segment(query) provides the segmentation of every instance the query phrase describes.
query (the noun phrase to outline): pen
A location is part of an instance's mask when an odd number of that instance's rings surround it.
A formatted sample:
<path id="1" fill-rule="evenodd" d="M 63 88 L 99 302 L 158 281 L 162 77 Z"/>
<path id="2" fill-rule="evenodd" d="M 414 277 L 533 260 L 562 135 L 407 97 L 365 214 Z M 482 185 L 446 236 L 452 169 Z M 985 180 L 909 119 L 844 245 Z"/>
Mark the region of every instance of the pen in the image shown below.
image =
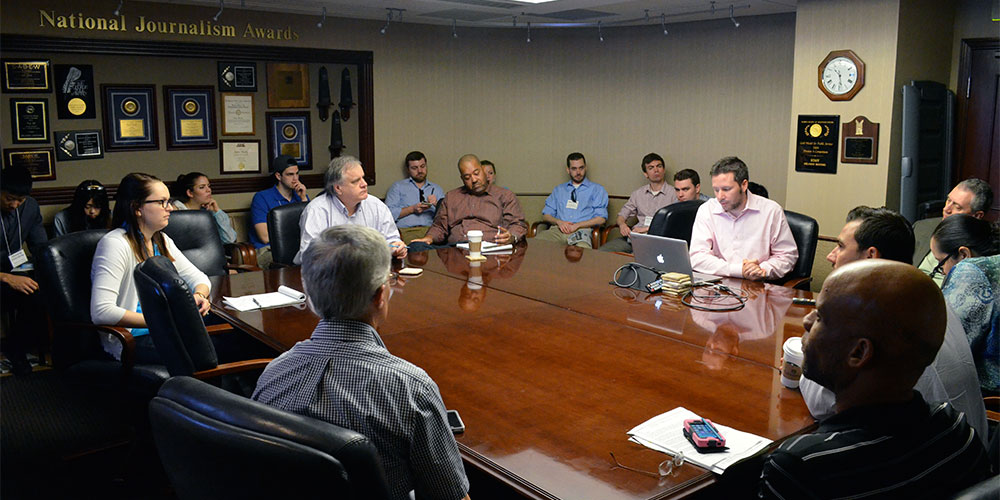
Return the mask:
<path id="1" fill-rule="evenodd" d="M 256 298 L 252 297 L 252 301 L 258 306 L 258 308 L 262 309 L 263 307 L 257 300 Z"/>

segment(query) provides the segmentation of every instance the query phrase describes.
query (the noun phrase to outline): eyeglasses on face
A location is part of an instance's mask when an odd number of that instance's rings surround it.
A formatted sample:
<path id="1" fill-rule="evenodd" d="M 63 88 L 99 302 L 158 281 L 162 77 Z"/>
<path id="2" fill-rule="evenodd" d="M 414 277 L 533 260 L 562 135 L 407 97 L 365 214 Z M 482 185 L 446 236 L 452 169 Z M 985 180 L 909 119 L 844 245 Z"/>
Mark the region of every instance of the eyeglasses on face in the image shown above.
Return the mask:
<path id="1" fill-rule="evenodd" d="M 162 208 L 166 209 L 168 207 L 169 203 L 169 198 L 165 198 L 163 199 L 151 200 L 147 200 L 142 203 L 145 204 L 157 204 Z"/>
<path id="2" fill-rule="evenodd" d="M 940 259 L 935 267 L 930 274 L 930 277 L 933 278 L 939 274 L 943 275 L 944 271 L 943 269 L 945 264 L 948 260 L 952 258 L 952 254 L 947 254 L 944 258 Z"/>
<path id="3" fill-rule="evenodd" d="M 624 469 L 643 474 L 651 477 L 658 478 L 666 477 L 672 473 L 676 467 L 677 469 L 684 464 L 685 458 L 683 452 L 678 452 L 673 458 L 669 458 L 665 460 L 658 465 L 658 473 L 649 472 L 627 466 L 618 462 L 612 451 L 609 453 L 615 466 Z"/>

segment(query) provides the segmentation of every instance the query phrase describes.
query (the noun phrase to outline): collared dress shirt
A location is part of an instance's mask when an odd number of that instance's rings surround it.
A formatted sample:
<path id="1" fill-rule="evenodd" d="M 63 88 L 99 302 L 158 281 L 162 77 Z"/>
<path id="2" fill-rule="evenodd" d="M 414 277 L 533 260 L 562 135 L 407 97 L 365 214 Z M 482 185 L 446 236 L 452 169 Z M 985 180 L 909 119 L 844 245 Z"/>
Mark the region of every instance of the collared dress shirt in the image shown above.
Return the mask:
<path id="1" fill-rule="evenodd" d="M 293 260 L 296 265 L 301 264 L 301 256 L 312 240 L 319 236 L 324 230 L 330 227 L 347 224 L 352 224 L 366 226 L 377 230 L 385 237 L 387 244 L 396 241 L 402 241 L 395 223 L 389 210 L 383 202 L 374 196 L 368 196 L 360 202 L 354 214 L 348 215 L 347 209 L 337 196 L 325 192 L 310 202 L 303 211 L 300 218 L 301 237 L 300 248 Z"/>
<path id="2" fill-rule="evenodd" d="M 557 185 L 547 198 L 542 213 L 570 223 L 575 223 L 589 220 L 596 217 L 607 219 L 608 194 L 604 187 L 585 178 L 579 186 L 574 186 L 571 181 Z M 567 204 L 575 200 L 577 208 L 568 208 Z"/>
<path id="3" fill-rule="evenodd" d="M 822 421 L 815 432 L 786 439 L 765 461 L 761 477 L 759 497 L 768 499 L 849 498 L 936 499 L 949 498 L 955 493 L 982 480 L 989 471 L 988 459 L 981 441 L 962 415 L 947 403 L 928 405 L 915 390 L 914 397 L 909 402 L 880 404 L 850 408 Z"/>
<path id="4" fill-rule="evenodd" d="M 253 226 L 259 223 L 266 223 L 268 213 L 273 209 L 280 206 L 303 201 L 294 191 L 290 199 L 285 199 L 275 183 L 271 188 L 257 192 L 253 197 L 250 209 L 251 215 L 251 229 L 249 232 L 249 238 L 256 248 L 260 248 L 268 245 L 259 239 Z"/>
<path id="5" fill-rule="evenodd" d="M 653 192 L 649 184 L 640 187 L 632 192 L 628 200 L 617 215 L 627 220 L 631 216 L 637 217 L 638 221 L 633 227 L 648 227 L 650 224 L 654 215 L 659 209 L 679 201 L 674 190 L 668 184 L 664 183 L 659 192 Z"/>
<path id="6" fill-rule="evenodd" d="M 523 212 L 515 195 L 507 189 L 492 184 L 482 195 L 475 195 L 468 192 L 464 186 L 448 192 L 427 233 L 435 244 L 467 241 L 467 232 L 471 230 L 480 230 L 484 232 L 484 240 L 492 241 L 500 225 L 511 232 L 519 241 L 523 240 L 527 230 Z"/>
<path id="7" fill-rule="evenodd" d="M 743 260 L 757 260 L 767 279 L 777 279 L 785 275 L 793 268 L 798 257 L 798 250 L 781 206 L 776 202 L 747 192 L 748 198 L 744 212 L 735 218 L 725 211 L 715 198 L 700 205 L 693 227 L 690 247 L 691 263 L 694 271 L 720 276 L 742 277 Z"/>
<path id="8" fill-rule="evenodd" d="M 283 410 L 321 420 L 362 433 L 375 444 L 388 479 L 392 498 L 399 500 L 409 499 L 409 491 L 414 490 L 418 499 L 458 500 L 467 494 L 469 485 L 453 434 L 447 422 L 446 411 L 437 386 L 424 370 L 389 353 L 376 331 L 369 324 L 347 320 L 322 320 L 309 339 L 301 342 L 269 363 L 259 379 L 252 399 Z"/>
<path id="9" fill-rule="evenodd" d="M 401 218 L 399 216 L 402 209 L 421 202 L 420 193 L 422 188 L 425 201 L 429 195 L 433 195 L 439 200 L 443 198 L 444 192 L 440 186 L 429 181 L 425 181 L 423 188 L 418 187 L 415 181 L 409 177 L 391 184 L 386 196 L 386 203 L 396 223 L 397 227 L 401 228 L 430 226 L 433 221 L 436 210 L 435 204 L 418 214 L 413 213 Z"/>
<path id="10" fill-rule="evenodd" d="M 977 432 L 985 445 L 988 438 L 986 414 L 972 353 L 961 322 L 951 307 L 947 307 L 947 326 L 943 342 L 933 362 L 926 368 L 914 387 L 930 403 L 948 402 L 957 410 L 964 413 L 967 421 Z M 836 398 L 834 393 L 808 378 L 803 376 L 800 381 L 799 389 L 812 416 L 817 419 L 824 419 L 833 415 Z"/>

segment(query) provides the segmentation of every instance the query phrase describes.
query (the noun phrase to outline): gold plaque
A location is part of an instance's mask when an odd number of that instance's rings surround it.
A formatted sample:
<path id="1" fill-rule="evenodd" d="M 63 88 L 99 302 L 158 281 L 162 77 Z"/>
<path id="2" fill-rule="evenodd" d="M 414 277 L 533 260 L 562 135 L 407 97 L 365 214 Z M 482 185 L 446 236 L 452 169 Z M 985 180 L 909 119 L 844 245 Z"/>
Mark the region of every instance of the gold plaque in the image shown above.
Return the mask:
<path id="1" fill-rule="evenodd" d="M 81 115 L 85 113 L 87 108 L 86 102 L 80 98 L 72 98 L 67 104 L 67 108 L 72 114 L 77 116 Z"/>
<path id="2" fill-rule="evenodd" d="M 187 99 L 183 104 L 183 110 L 189 115 L 193 115 L 198 112 L 199 107 L 197 102 L 192 99 Z"/>
<path id="3" fill-rule="evenodd" d="M 204 130 L 204 121 L 200 119 L 180 119 L 180 131 L 182 137 L 201 137 L 205 135 Z"/>
<path id="4" fill-rule="evenodd" d="M 297 143 L 285 143 L 281 145 L 281 154 L 291 156 L 294 158 L 300 156 L 300 145 Z"/>
<path id="5" fill-rule="evenodd" d="M 119 120 L 119 125 L 120 135 L 122 138 L 141 137 L 145 136 L 143 120 L 139 119 Z"/>

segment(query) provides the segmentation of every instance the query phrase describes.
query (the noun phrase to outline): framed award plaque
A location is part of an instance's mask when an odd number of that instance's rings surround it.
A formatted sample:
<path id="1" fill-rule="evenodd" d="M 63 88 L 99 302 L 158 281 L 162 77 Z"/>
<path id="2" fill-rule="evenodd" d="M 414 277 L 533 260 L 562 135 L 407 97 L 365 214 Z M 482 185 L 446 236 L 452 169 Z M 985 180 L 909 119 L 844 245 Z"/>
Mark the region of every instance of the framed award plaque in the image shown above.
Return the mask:
<path id="1" fill-rule="evenodd" d="M 164 104 L 167 127 L 167 149 L 213 149 L 217 147 L 216 140 L 216 125 L 214 111 L 214 87 L 176 86 L 164 86 Z"/>
<path id="2" fill-rule="evenodd" d="M 49 143 L 48 99 L 42 98 L 11 98 L 10 102 L 12 137 L 14 144 Z"/>
<path id="3" fill-rule="evenodd" d="M 312 170 L 310 116 L 308 111 L 300 112 L 266 112 L 268 149 L 268 158 L 273 158 L 279 155 L 287 155 L 295 158 L 300 170 Z"/>
<path id="4" fill-rule="evenodd" d="M 4 168 L 16 165 L 24 166 L 30 173 L 33 180 L 56 180 L 54 156 L 53 149 L 49 147 L 47 148 L 8 148 L 3 150 Z"/>
<path id="5" fill-rule="evenodd" d="M 55 64 L 54 69 L 56 85 L 56 106 L 59 119 L 91 119 L 96 117 L 95 92 L 93 73 L 93 67 L 89 65 L 67 65 Z"/>
<path id="6" fill-rule="evenodd" d="M 267 80 L 268 86 L 267 91 L 269 108 L 310 108 L 309 68 L 307 64 L 281 63 L 267 63 Z"/>
<path id="7" fill-rule="evenodd" d="M 252 139 L 248 140 L 220 140 L 220 173 L 225 174 L 260 173 L 261 169 L 260 158 L 260 140 Z"/>
<path id="8" fill-rule="evenodd" d="M 54 132 L 54 137 L 56 157 L 57 161 L 69 161 L 104 158 L 102 138 L 99 130 L 81 130 L 79 131 L 60 131 Z"/>
<path id="9" fill-rule="evenodd" d="M 101 84 L 103 94 L 105 146 L 108 151 L 153 150 L 159 149 L 156 113 L 155 85 Z"/>
<path id="10" fill-rule="evenodd" d="M 257 78 L 256 63 L 249 62 L 218 61 L 218 87 L 220 92 L 257 92 Z"/>
<path id="11" fill-rule="evenodd" d="M 2 59 L 2 90 L 7 93 L 47 93 L 52 92 L 50 60 L 44 59 L 22 60 Z"/>

